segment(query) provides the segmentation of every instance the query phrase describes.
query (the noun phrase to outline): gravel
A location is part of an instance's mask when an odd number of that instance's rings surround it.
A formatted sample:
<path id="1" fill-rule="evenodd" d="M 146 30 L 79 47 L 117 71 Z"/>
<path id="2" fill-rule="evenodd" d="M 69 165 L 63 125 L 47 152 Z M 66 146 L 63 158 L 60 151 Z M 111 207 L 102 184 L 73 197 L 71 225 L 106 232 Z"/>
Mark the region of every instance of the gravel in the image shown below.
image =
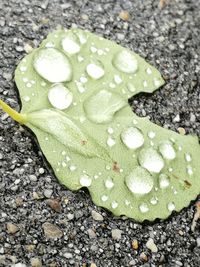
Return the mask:
<path id="1" fill-rule="evenodd" d="M 151 267 L 160 266 L 173 266 L 196 267 L 200 266 L 200 225 L 198 221 L 194 231 L 190 231 L 195 209 L 194 201 L 190 206 L 179 213 L 174 213 L 168 220 L 139 224 L 125 217 L 116 218 L 108 212 L 94 205 L 87 191 L 82 190 L 74 192 L 68 190 L 58 183 L 48 165 L 45 161 L 33 135 L 0 111 L 0 266 L 10 267 L 47 266 L 53 267 L 78 266 L 116 267 L 137 266 Z M 153 122 L 173 130 L 200 135 L 200 82 L 199 78 L 200 66 L 200 12 L 199 1 L 193 0 L 174 0 L 165 5 L 166 1 L 154 0 L 137 1 L 127 0 L 79 0 L 75 1 L 53 0 L 35 1 L 21 0 L 0 0 L 0 97 L 17 110 L 20 110 L 20 103 L 13 79 L 13 73 L 20 59 L 28 52 L 35 48 L 48 33 L 61 25 L 67 28 L 77 26 L 94 32 L 132 49 L 160 70 L 167 84 L 160 90 L 151 95 L 141 94 L 131 99 L 130 103 L 137 114 L 141 116 L 148 116 Z M 158 251 L 151 252 L 146 245 L 150 238 L 156 246 Z M 103 221 L 95 220 L 92 215 L 93 210 L 103 216 Z M 113 232 L 116 228 L 123 233 L 117 240 L 113 238 Z"/>

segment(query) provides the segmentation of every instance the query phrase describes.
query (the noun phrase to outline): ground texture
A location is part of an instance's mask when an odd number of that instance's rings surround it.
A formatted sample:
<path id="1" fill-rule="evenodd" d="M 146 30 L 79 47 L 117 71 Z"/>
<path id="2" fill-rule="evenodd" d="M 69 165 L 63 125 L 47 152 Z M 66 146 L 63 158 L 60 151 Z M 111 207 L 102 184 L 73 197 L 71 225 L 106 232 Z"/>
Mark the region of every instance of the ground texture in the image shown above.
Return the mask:
<path id="1" fill-rule="evenodd" d="M 151 223 L 138 224 L 127 218 L 115 218 L 109 213 L 93 204 L 87 191 L 71 192 L 59 184 L 50 169 L 45 162 L 34 138 L 29 132 L 11 120 L 8 116 L 1 112 L 0 117 L 0 266 L 14 266 L 18 267 L 33 266 L 37 267 L 44 266 L 56 267 L 61 266 L 121 267 L 132 266 L 173 266 L 196 267 L 200 266 L 200 224 L 197 223 L 195 230 L 191 231 L 192 220 L 195 212 L 195 202 L 178 214 L 173 214 L 168 220 Z M 153 0 L 134 1 L 126 0 L 97 0 L 93 1 L 85 0 L 70 1 L 54 0 L 45 1 L 0 0 L 0 97 L 17 110 L 21 109 L 16 86 L 13 80 L 13 73 L 19 61 L 32 47 L 36 47 L 49 32 L 60 25 L 66 27 L 77 26 L 101 35 L 135 51 L 160 70 L 166 81 L 166 85 L 151 96 L 142 94 L 129 101 L 134 111 L 141 116 L 149 116 L 152 121 L 167 128 L 182 132 L 200 134 L 200 12 L 199 1 L 193 0 L 172 0 L 165 6 L 165 1 Z M 124 10 L 128 11 L 130 16 L 127 22 L 127 13 L 120 13 Z"/>

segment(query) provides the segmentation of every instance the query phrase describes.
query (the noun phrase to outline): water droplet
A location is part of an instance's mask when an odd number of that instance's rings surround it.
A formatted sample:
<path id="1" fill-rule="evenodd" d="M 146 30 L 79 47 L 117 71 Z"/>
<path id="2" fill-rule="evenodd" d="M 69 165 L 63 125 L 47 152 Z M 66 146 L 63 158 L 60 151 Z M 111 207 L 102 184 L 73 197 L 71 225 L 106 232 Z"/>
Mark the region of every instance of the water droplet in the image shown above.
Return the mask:
<path id="1" fill-rule="evenodd" d="M 69 156 L 66 156 L 66 161 L 69 162 L 71 160 Z"/>
<path id="2" fill-rule="evenodd" d="M 154 133 L 156 132 L 151 131 L 149 133 L 148 131 L 148 136 L 150 139 L 154 139 L 156 134 Z"/>
<path id="3" fill-rule="evenodd" d="M 57 83 L 71 80 L 72 74 L 72 68 L 68 58 L 56 49 L 54 48 L 43 48 L 39 50 L 38 50 L 36 54 L 35 55 L 33 64 L 35 69 L 39 75 L 50 82 L 55 83 Z"/>
<path id="4" fill-rule="evenodd" d="M 65 167 L 68 165 L 64 162 L 62 162 L 62 166 Z"/>
<path id="5" fill-rule="evenodd" d="M 69 166 L 70 171 L 74 171 L 78 168 L 74 165 L 70 165 L 72 166 Z"/>
<path id="6" fill-rule="evenodd" d="M 97 53 L 100 57 L 101 56 L 105 53 L 104 52 L 102 49 L 98 49 Z"/>
<path id="7" fill-rule="evenodd" d="M 106 167 L 106 170 L 111 170 L 111 167 L 108 165 L 106 165 L 105 169 Z"/>
<path id="8" fill-rule="evenodd" d="M 187 171 L 188 175 L 192 176 L 191 175 L 193 174 L 193 170 L 191 166 L 187 166 Z"/>
<path id="9" fill-rule="evenodd" d="M 135 73 L 137 71 L 138 67 L 138 65 L 136 57 L 130 52 L 126 50 L 122 50 L 115 55 L 113 59 L 113 64 L 118 70 L 123 72 L 126 73 Z"/>
<path id="10" fill-rule="evenodd" d="M 105 180 L 105 186 L 108 190 L 109 189 L 113 188 L 114 184 L 112 179 L 110 178 L 109 178 Z"/>
<path id="11" fill-rule="evenodd" d="M 128 90 L 132 93 L 136 91 L 136 90 L 135 86 L 131 83 L 127 83 L 127 85 L 126 86 Z"/>
<path id="12" fill-rule="evenodd" d="M 111 121 L 115 112 L 116 112 L 126 105 L 127 105 L 126 101 L 122 99 L 122 97 L 117 94 L 110 92 L 106 90 L 102 90 L 89 97 L 84 103 L 84 108 L 87 116 L 92 122 L 99 123 L 103 123 Z"/>
<path id="13" fill-rule="evenodd" d="M 97 48 L 93 46 L 91 46 L 90 50 L 92 53 L 96 53 L 97 52 Z"/>
<path id="14" fill-rule="evenodd" d="M 86 77 L 82 76 L 81 78 L 80 76 L 80 82 L 83 83 L 87 83 L 88 79 Z"/>
<path id="15" fill-rule="evenodd" d="M 132 120 L 134 121 L 132 121 L 134 125 L 137 125 L 138 123 L 139 122 L 135 119 Z"/>
<path id="16" fill-rule="evenodd" d="M 125 200 L 125 205 L 128 206 L 130 205 L 130 201 L 126 199 Z"/>
<path id="17" fill-rule="evenodd" d="M 28 82 L 26 85 L 29 89 L 30 88 L 32 87 L 32 84 Z"/>
<path id="18" fill-rule="evenodd" d="M 87 65 L 86 70 L 87 74 L 92 78 L 96 80 L 102 78 L 100 77 L 104 76 L 105 73 L 103 65 L 98 61 L 94 62 L 91 62 L 91 63 Z"/>
<path id="19" fill-rule="evenodd" d="M 153 186 L 153 179 L 149 172 L 144 169 L 141 167 L 137 167 L 125 178 L 125 182 L 128 188 L 132 193 L 137 194 L 143 195 L 148 193 L 152 190 Z"/>
<path id="20" fill-rule="evenodd" d="M 102 201 L 104 202 L 108 200 L 108 196 L 107 195 L 103 195 L 101 198 Z"/>
<path id="21" fill-rule="evenodd" d="M 118 75 L 114 75 L 114 80 L 116 84 L 118 84 L 122 83 L 122 80 L 120 76 Z"/>
<path id="22" fill-rule="evenodd" d="M 30 101 L 30 97 L 28 96 L 24 96 L 23 98 L 25 102 L 29 102 Z"/>
<path id="23" fill-rule="evenodd" d="M 191 162 L 192 160 L 191 155 L 187 153 L 185 155 L 185 159 L 187 162 Z"/>
<path id="24" fill-rule="evenodd" d="M 115 140 L 111 137 L 108 137 L 107 141 L 107 145 L 110 147 L 114 146 L 116 144 Z"/>
<path id="25" fill-rule="evenodd" d="M 66 155 L 66 151 L 62 151 L 61 154 L 61 155 L 65 156 L 63 155 Z"/>
<path id="26" fill-rule="evenodd" d="M 156 205 L 158 202 L 158 198 L 157 197 L 153 197 L 150 199 L 150 203 L 153 205 Z"/>
<path id="27" fill-rule="evenodd" d="M 147 80 L 143 81 L 143 86 L 146 88 L 148 85 L 147 81 L 145 81 Z"/>
<path id="28" fill-rule="evenodd" d="M 148 205 L 145 203 L 141 203 L 139 206 L 140 211 L 143 213 L 145 213 L 149 211 Z"/>
<path id="29" fill-rule="evenodd" d="M 144 150 L 140 151 L 139 158 L 140 165 L 145 168 L 149 171 L 151 172 L 158 173 L 162 170 L 164 166 L 164 162 L 161 156 L 155 149 L 151 148 L 146 148 L 148 149 L 142 149 Z"/>
<path id="30" fill-rule="evenodd" d="M 109 134 L 113 134 L 114 131 L 112 127 L 109 127 L 107 130 L 107 131 Z"/>
<path id="31" fill-rule="evenodd" d="M 115 88 L 117 86 L 113 83 L 109 83 L 109 87 L 111 88 Z"/>
<path id="32" fill-rule="evenodd" d="M 114 210 L 115 209 L 118 207 L 118 203 L 115 201 L 114 200 L 111 204 L 111 206 Z"/>
<path id="33" fill-rule="evenodd" d="M 78 62 L 80 62 L 84 61 L 84 58 L 82 56 L 78 55 L 77 60 L 78 58 Z"/>
<path id="34" fill-rule="evenodd" d="M 130 127 L 126 129 L 121 133 L 121 138 L 123 143 L 130 149 L 135 149 L 141 147 L 144 143 L 144 137 L 142 133 L 138 128 L 134 127 Z"/>
<path id="35" fill-rule="evenodd" d="M 148 75 L 152 74 L 152 71 L 149 67 L 148 69 L 147 67 L 146 72 Z"/>
<path id="36" fill-rule="evenodd" d="M 81 48 L 79 41 L 76 35 L 72 33 L 68 33 L 62 40 L 62 42 L 61 40 L 63 50 L 68 54 L 73 55 L 79 53 Z"/>
<path id="37" fill-rule="evenodd" d="M 165 174 L 160 174 L 159 179 L 159 185 L 161 189 L 165 189 L 166 188 L 170 185 L 170 181 L 168 176 Z"/>
<path id="38" fill-rule="evenodd" d="M 154 80 L 154 84 L 157 88 L 158 87 L 161 85 L 161 81 L 155 78 Z"/>
<path id="39" fill-rule="evenodd" d="M 81 44 L 85 44 L 87 41 L 87 37 L 86 33 L 82 31 L 78 31 L 76 34 L 78 37 Z"/>
<path id="40" fill-rule="evenodd" d="M 72 94 L 64 85 L 60 84 L 56 84 L 52 86 L 48 93 L 48 97 L 49 101 L 53 107 L 58 109 L 63 110 L 67 108 L 71 105 L 73 100 L 73 96 Z"/>
<path id="41" fill-rule="evenodd" d="M 27 83 L 28 82 L 28 78 L 24 77 L 23 80 L 23 82 Z"/>
<path id="42" fill-rule="evenodd" d="M 55 47 L 55 44 L 52 42 L 47 42 L 45 46 L 45 47 L 50 48 Z"/>
<path id="43" fill-rule="evenodd" d="M 176 157 L 176 153 L 173 147 L 173 144 L 169 141 L 165 142 L 164 142 L 159 145 L 159 150 L 163 157 L 170 160 L 174 159 Z"/>
<path id="44" fill-rule="evenodd" d="M 85 87 L 81 82 L 75 81 L 77 88 L 80 93 L 84 93 L 86 89 L 85 88 Z"/>
<path id="45" fill-rule="evenodd" d="M 169 202 L 167 206 L 169 211 L 171 211 L 175 210 L 175 204 L 172 202 L 170 202 L 170 204 Z"/>
<path id="46" fill-rule="evenodd" d="M 80 179 L 80 183 L 82 186 L 89 187 L 91 185 L 92 181 L 92 179 L 87 175 L 85 174 L 81 176 Z"/>
<path id="47" fill-rule="evenodd" d="M 45 87 L 47 85 L 46 82 L 42 81 L 41 84 L 42 87 Z"/>

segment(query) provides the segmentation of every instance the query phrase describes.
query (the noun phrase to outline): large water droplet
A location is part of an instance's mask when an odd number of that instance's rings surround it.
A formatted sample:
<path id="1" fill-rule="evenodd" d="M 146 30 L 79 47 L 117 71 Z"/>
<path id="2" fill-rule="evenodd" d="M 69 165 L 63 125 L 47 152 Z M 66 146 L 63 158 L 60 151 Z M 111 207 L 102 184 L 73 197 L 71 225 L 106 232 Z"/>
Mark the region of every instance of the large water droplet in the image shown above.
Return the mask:
<path id="1" fill-rule="evenodd" d="M 106 90 L 102 90 L 95 94 L 93 95 L 87 99 L 84 103 L 84 107 L 87 117 L 92 121 L 96 123 L 104 123 L 108 122 L 112 120 L 114 114 L 119 110 L 126 105 L 127 105 L 126 101 L 121 98 L 122 97 L 117 94 L 113 93 Z"/>
<path id="2" fill-rule="evenodd" d="M 138 63 L 136 58 L 132 53 L 127 50 L 122 50 L 115 55 L 113 59 L 113 64 L 118 70 L 123 72 L 126 73 L 135 73 L 137 71 L 138 67 Z"/>
<path id="3" fill-rule="evenodd" d="M 147 170 L 151 172 L 158 173 L 161 171 L 164 166 L 164 162 L 161 156 L 155 149 L 151 148 L 147 148 L 142 150 L 139 155 L 139 161 L 142 167 L 146 168 Z"/>
<path id="4" fill-rule="evenodd" d="M 141 147 L 143 145 L 144 141 L 144 137 L 142 133 L 138 128 L 134 127 L 130 127 L 126 129 L 121 133 L 121 138 L 123 142 L 127 147 L 131 149 L 135 149 Z"/>
<path id="5" fill-rule="evenodd" d="M 71 80 L 72 74 L 72 68 L 68 58 L 56 49 L 54 48 L 44 48 L 37 51 L 34 58 L 33 65 L 38 74 L 48 81 L 53 83 L 57 83 Z"/>
<path id="6" fill-rule="evenodd" d="M 143 195 L 148 193 L 152 190 L 153 186 L 153 179 L 149 172 L 141 167 L 137 167 L 125 178 L 125 182 L 127 186 L 132 193 Z"/>
<path id="7" fill-rule="evenodd" d="M 91 185 L 92 181 L 92 179 L 86 174 L 85 174 L 81 176 L 80 179 L 80 183 L 82 186 L 89 187 Z"/>
<path id="8" fill-rule="evenodd" d="M 149 211 L 148 205 L 145 203 L 141 203 L 139 206 L 140 211 L 143 213 L 145 213 Z"/>
<path id="9" fill-rule="evenodd" d="M 161 189 L 165 189 L 166 188 L 170 185 L 170 181 L 168 176 L 165 174 L 160 174 L 159 179 L 159 185 Z"/>
<path id="10" fill-rule="evenodd" d="M 170 202 L 170 204 L 169 202 L 167 206 L 169 211 L 171 211 L 175 210 L 175 204 L 172 202 Z"/>
<path id="11" fill-rule="evenodd" d="M 110 178 L 109 178 L 105 180 L 105 186 L 108 190 L 109 189 L 113 188 L 114 184 L 112 179 Z"/>
<path id="12" fill-rule="evenodd" d="M 52 86 L 48 93 L 48 97 L 49 101 L 55 109 L 56 108 L 62 110 L 68 108 L 71 104 L 73 100 L 73 96 L 72 94 L 64 85 L 60 84 L 56 84 Z"/>
<path id="13" fill-rule="evenodd" d="M 100 79 L 103 75 L 104 76 L 105 73 L 103 65 L 98 61 L 94 61 L 96 62 L 91 62 L 91 63 L 87 65 L 86 70 L 87 74 L 92 78 L 98 80 L 96 79 Z"/>
<path id="14" fill-rule="evenodd" d="M 67 35 L 62 39 L 61 44 L 62 42 L 62 47 L 63 49 L 66 53 L 71 55 L 79 53 L 81 48 L 78 38 L 75 34 L 71 33 L 67 33 Z"/>
<path id="15" fill-rule="evenodd" d="M 161 143 L 159 146 L 159 150 L 163 157 L 170 160 L 174 159 L 176 157 L 176 153 L 173 147 L 173 144 L 169 141 L 168 141 Z"/>

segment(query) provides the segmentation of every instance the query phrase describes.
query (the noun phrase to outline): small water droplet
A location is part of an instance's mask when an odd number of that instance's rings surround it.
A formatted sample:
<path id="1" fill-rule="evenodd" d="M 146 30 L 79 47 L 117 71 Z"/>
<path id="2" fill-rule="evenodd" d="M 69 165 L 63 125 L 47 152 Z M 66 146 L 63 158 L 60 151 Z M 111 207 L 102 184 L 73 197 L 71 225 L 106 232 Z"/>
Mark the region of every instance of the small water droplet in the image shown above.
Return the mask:
<path id="1" fill-rule="evenodd" d="M 170 202 L 170 204 L 169 202 L 167 206 L 169 211 L 171 211 L 175 210 L 175 204 L 172 202 Z"/>
<path id="2" fill-rule="evenodd" d="M 66 161 L 69 162 L 71 160 L 69 156 L 66 156 Z"/>
<path id="3" fill-rule="evenodd" d="M 94 179 L 98 179 L 100 177 L 98 175 L 94 175 Z"/>
<path id="4" fill-rule="evenodd" d="M 70 81 L 72 76 L 72 68 L 70 63 L 67 57 L 55 48 L 41 48 L 43 49 L 39 49 L 35 55 L 33 63 L 33 65 L 37 73 L 45 79 L 53 83 L 57 83 L 66 81 Z"/>
<path id="5" fill-rule="evenodd" d="M 143 86 L 146 88 L 148 85 L 147 81 L 145 81 L 147 80 L 143 81 Z"/>
<path id="6" fill-rule="evenodd" d="M 149 211 L 148 205 L 145 203 L 141 203 L 139 206 L 140 211 L 143 213 L 145 213 Z"/>
<path id="7" fill-rule="evenodd" d="M 100 57 L 101 56 L 105 53 L 104 52 L 102 49 L 98 49 L 97 53 Z"/>
<path id="8" fill-rule="evenodd" d="M 83 83 L 87 83 L 88 79 L 86 77 L 82 76 L 81 78 L 80 76 L 80 82 Z"/>
<path id="9" fill-rule="evenodd" d="M 159 185 L 161 189 L 165 189 L 166 188 L 170 185 L 170 181 L 168 176 L 165 174 L 160 174 L 159 179 Z"/>
<path id="10" fill-rule="evenodd" d="M 24 72 L 28 69 L 27 68 L 26 66 L 20 66 L 20 71 Z"/>
<path id="11" fill-rule="evenodd" d="M 109 134 L 113 134 L 114 131 L 112 127 L 109 127 L 107 130 L 107 131 Z"/>
<path id="12" fill-rule="evenodd" d="M 41 84 L 42 87 L 45 87 L 47 85 L 46 82 L 42 81 Z"/>
<path id="13" fill-rule="evenodd" d="M 110 147 L 112 147 L 116 144 L 115 140 L 111 137 L 108 137 L 107 141 L 107 145 Z"/>
<path id="14" fill-rule="evenodd" d="M 115 55 L 113 59 L 113 64 L 115 68 L 122 72 L 130 74 L 131 73 L 135 73 L 137 71 L 138 67 L 138 63 L 136 58 L 132 53 L 127 50 L 122 50 Z"/>
<path id="15" fill-rule="evenodd" d="M 121 138 L 123 143 L 130 149 L 135 149 L 141 147 L 144 143 L 144 137 L 142 131 L 135 127 L 130 127 L 126 129 L 121 133 Z"/>
<path id="16" fill-rule="evenodd" d="M 99 62 L 97 61 L 95 62 L 91 62 L 91 63 L 87 65 L 86 70 L 87 74 L 92 78 L 96 80 L 99 79 L 104 76 L 105 73 L 103 65 Z"/>
<path id="17" fill-rule="evenodd" d="M 158 87 L 161 85 L 161 81 L 155 78 L 154 80 L 154 84 L 157 88 Z"/>
<path id="18" fill-rule="evenodd" d="M 77 88 L 80 93 L 84 93 L 86 89 L 85 88 L 85 87 L 81 82 L 75 81 Z"/>
<path id="19" fill-rule="evenodd" d="M 52 42 L 47 42 L 45 46 L 45 47 L 50 48 L 56 47 L 54 46 L 56 45 Z"/>
<path id="20" fill-rule="evenodd" d="M 91 46 L 90 50 L 92 53 L 96 53 L 97 52 L 97 48 L 93 46 Z"/>
<path id="21" fill-rule="evenodd" d="M 117 86 L 113 83 L 109 83 L 109 87 L 111 88 L 115 88 Z"/>
<path id="22" fill-rule="evenodd" d="M 140 195 L 148 194 L 152 189 L 153 187 L 153 179 L 149 172 L 141 167 L 137 167 L 125 178 L 125 182 L 128 188 L 132 193 Z"/>
<path id="23" fill-rule="evenodd" d="M 110 178 L 109 178 L 105 180 L 105 186 L 108 190 L 109 189 L 113 188 L 114 184 L 112 179 Z"/>
<path id="24" fill-rule="evenodd" d="M 167 142 L 162 142 L 159 146 L 159 150 L 163 157 L 170 160 L 174 159 L 176 157 L 176 153 L 173 147 L 173 144 L 169 141 L 165 141 Z"/>
<path id="25" fill-rule="evenodd" d="M 114 210 L 115 209 L 118 207 L 118 203 L 115 201 L 114 200 L 111 204 L 111 206 Z"/>
<path id="26" fill-rule="evenodd" d="M 150 203 L 153 205 L 156 205 L 158 202 L 158 198 L 157 197 L 153 197 L 150 199 Z"/>
<path id="27" fill-rule="evenodd" d="M 72 94 L 64 85 L 60 84 L 54 84 L 50 89 L 48 93 L 48 97 L 49 101 L 53 107 L 58 109 L 63 110 L 67 108 L 71 105 L 73 100 L 73 96 Z"/>
<path id="28" fill-rule="evenodd" d="M 75 34 L 78 36 L 79 40 L 82 45 L 86 43 L 87 42 L 87 38 L 88 38 L 86 33 L 82 31 L 79 31 Z"/>
<path id="29" fill-rule="evenodd" d="M 29 88 L 33 87 L 31 86 L 33 85 L 29 82 L 25 85 Z"/>
<path id="30" fill-rule="evenodd" d="M 126 199 L 125 200 L 125 205 L 128 206 L 130 205 L 130 201 Z"/>
<path id="31" fill-rule="evenodd" d="M 72 166 L 69 166 L 70 171 L 74 171 L 78 168 L 74 165 L 70 165 Z"/>
<path id="32" fill-rule="evenodd" d="M 68 54 L 73 55 L 79 53 L 81 48 L 79 41 L 76 35 L 72 33 L 68 33 L 62 40 L 62 42 L 61 40 L 63 50 Z"/>
<path id="33" fill-rule="evenodd" d="M 28 82 L 28 78 L 24 77 L 23 76 L 23 80 L 22 78 L 23 82 L 27 83 Z"/>
<path id="34" fill-rule="evenodd" d="M 63 155 L 66 155 L 66 151 L 62 151 L 61 154 L 61 155 L 65 156 Z"/>
<path id="35" fill-rule="evenodd" d="M 114 80 L 116 84 L 118 84 L 122 83 L 122 80 L 120 76 L 118 75 L 114 75 Z"/>
<path id="36" fill-rule="evenodd" d="M 135 119 L 132 120 L 134 121 L 132 121 L 134 125 L 137 125 L 138 123 L 139 122 Z"/>
<path id="37" fill-rule="evenodd" d="M 185 159 L 187 162 L 191 162 L 192 160 L 191 155 L 187 153 L 185 155 Z"/>
<path id="38" fill-rule="evenodd" d="M 146 72 L 148 75 L 152 74 L 152 71 L 149 67 L 148 69 L 147 67 Z"/>
<path id="39" fill-rule="evenodd" d="M 126 86 L 128 90 L 132 93 L 136 91 L 136 90 L 135 86 L 131 83 L 127 83 L 127 85 Z"/>
<path id="40" fill-rule="evenodd" d="M 82 186 L 89 187 L 91 185 L 92 181 L 92 179 L 87 175 L 85 174 L 81 176 L 80 179 L 80 183 Z"/>
<path id="41" fill-rule="evenodd" d="M 147 148 L 140 151 L 139 158 L 140 165 L 145 168 L 149 171 L 151 172 L 158 173 L 162 170 L 164 166 L 164 162 L 161 156 L 155 149 L 151 148 Z"/>
<path id="42" fill-rule="evenodd" d="M 107 195 L 103 195 L 101 198 L 102 201 L 104 202 L 108 200 L 108 196 Z"/>
<path id="43" fill-rule="evenodd" d="M 84 58 L 82 56 L 78 55 L 77 60 L 78 58 L 78 62 L 80 62 L 84 61 Z"/>
<path id="44" fill-rule="evenodd" d="M 65 162 L 62 162 L 62 166 L 65 168 L 67 165 Z"/>
<path id="45" fill-rule="evenodd" d="M 150 139 L 154 139 L 156 135 L 155 132 L 151 131 L 149 133 L 148 131 L 148 136 Z"/>
<path id="46" fill-rule="evenodd" d="M 187 171 L 188 175 L 192 176 L 191 175 L 193 174 L 193 170 L 191 166 L 187 166 Z"/>
<path id="47" fill-rule="evenodd" d="M 30 101 L 30 97 L 28 96 L 24 96 L 23 98 L 25 102 L 29 102 Z"/>

